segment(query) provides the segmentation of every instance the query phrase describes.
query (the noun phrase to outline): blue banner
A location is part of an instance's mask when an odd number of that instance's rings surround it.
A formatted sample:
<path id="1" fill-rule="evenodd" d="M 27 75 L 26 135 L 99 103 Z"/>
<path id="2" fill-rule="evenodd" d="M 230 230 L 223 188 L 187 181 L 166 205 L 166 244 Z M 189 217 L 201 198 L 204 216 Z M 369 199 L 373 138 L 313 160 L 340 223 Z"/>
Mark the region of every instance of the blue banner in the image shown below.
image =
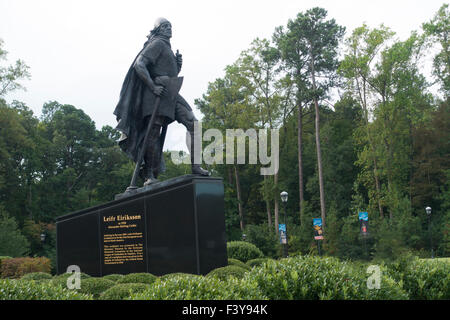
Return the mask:
<path id="1" fill-rule="evenodd" d="M 366 212 L 359 212 L 359 220 L 368 221 L 368 213 Z"/>
<path id="2" fill-rule="evenodd" d="M 323 240 L 324 236 L 323 238 L 322 222 L 322 219 L 320 218 L 313 218 L 314 237 L 315 240 Z"/>

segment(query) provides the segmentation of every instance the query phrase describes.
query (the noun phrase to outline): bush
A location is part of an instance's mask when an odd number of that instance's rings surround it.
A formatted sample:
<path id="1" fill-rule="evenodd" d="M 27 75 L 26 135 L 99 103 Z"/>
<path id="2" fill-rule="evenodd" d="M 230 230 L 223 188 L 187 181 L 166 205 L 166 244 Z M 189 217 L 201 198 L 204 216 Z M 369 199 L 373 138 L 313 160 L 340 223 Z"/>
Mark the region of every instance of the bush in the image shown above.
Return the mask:
<path id="1" fill-rule="evenodd" d="M 74 290 L 65 289 L 60 286 L 55 286 L 48 282 L 24 281 L 12 279 L 0 279 L 0 300 L 92 300 L 92 296 L 80 293 Z"/>
<path id="2" fill-rule="evenodd" d="M 116 283 L 139 283 L 150 284 L 154 282 L 157 278 L 157 277 L 149 273 L 132 273 L 125 275 L 119 279 Z"/>
<path id="3" fill-rule="evenodd" d="M 399 270 L 397 277 L 403 282 L 403 287 L 409 295 L 411 299 L 428 300 L 435 300 L 439 299 L 450 300 L 450 264 L 445 262 L 429 260 L 416 260 Z"/>
<path id="4" fill-rule="evenodd" d="M 369 290 L 367 287 L 367 275 L 363 269 L 355 267 L 347 262 L 342 262 L 335 258 L 325 258 L 313 256 L 297 256 L 299 257 L 283 259 L 278 261 L 269 261 L 261 266 L 254 268 L 245 275 L 244 279 L 256 281 L 263 294 L 272 300 L 315 300 L 366 299 L 408 299 L 407 295 L 395 281 L 384 273 L 382 273 L 380 289 Z"/>
<path id="5" fill-rule="evenodd" d="M 231 265 L 223 267 L 217 268 L 213 270 L 209 273 L 206 275 L 209 277 L 216 277 L 220 279 L 221 280 L 226 280 L 231 276 L 236 278 L 241 279 L 248 270 L 238 266 L 234 265 Z"/>
<path id="6" fill-rule="evenodd" d="M 87 278 L 82 280 L 81 282 L 81 286 L 80 291 L 82 293 L 88 294 L 92 294 L 95 299 L 97 299 L 100 295 L 102 293 L 116 284 L 114 281 L 102 278 L 98 278 L 90 277 L 92 278 Z"/>
<path id="7" fill-rule="evenodd" d="M 10 259 L 13 257 L 7 256 L 0 256 L 0 276 L 1 274 L 1 269 L 2 261 L 5 259 Z"/>
<path id="8" fill-rule="evenodd" d="M 226 281 L 222 281 L 215 277 L 191 276 L 180 275 L 171 277 L 165 280 L 161 279 L 156 280 L 148 289 L 142 292 L 131 295 L 131 299 L 136 300 L 236 300 L 240 299 L 251 300 L 260 300 L 267 299 L 261 292 L 255 282 L 239 280 L 241 279 L 231 278 Z"/>
<path id="9" fill-rule="evenodd" d="M 246 264 L 241 261 L 237 260 L 238 259 L 229 258 L 228 261 L 228 265 L 233 265 L 238 266 L 245 269 L 249 270 L 252 268 L 250 267 Z"/>
<path id="10" fill-rule="evenodd" d="M 183 276 L 190 277 L 188 276 L 197 277 L 198 275 L 186 273 L 176 272 L 178 273 L 171 273 L 160 276 L 159 279 L 164 280 L 166 280 L 173 277 Z"/>
<path id="11" fill-rule="evenodd" d="M 272 259 L 266 258 L 258 258 L 256 259 L 252 259 L 246 262 L 247 263 L 245 264 L 251 268 L 256 266 L 260 266 L 261 265 Z"/>
<path id="12" fill-rule="evenodd" d="M 267 223 L 259 225 L 247 225 L 245 229 L 246 239 L 249 242 L 253 244 L 258 248 L 259 248 L 264 255 L 273 258 L 279 258 L 281 250 L 281 245 L 278 237 L 273 231 L 273 229 L 268 227 Z"/>
<path id="13" fill-rule="evenodd" d="M 9 217 L 4 211 L 0 205 L 0 255 L 18 257 L 26 255 L 29 253 L 30 245 L 28 241 L 25 236 L 21 233 L 19 229 L 16 221 L 13 217 Z"/>
<path id="14" fill-rule="evenodd" d="M 150 285 L 142 283 L 125 283 L 121 284 L 117 284 L 111 287 L 99 295 L 99 300 L 121 300 L 129 297 L 133 294 L 139 293 L 144 291 L 148 289 Z"/>
<path id="15" fill-rule="evenodd" d="M 29 273 L 21 277 L 20 280 L 30 281 L 31 280 L 41 281 L 42 280 L 50 280 L 52 279 L 52 275 L 48 273 L 42 272 L 36 272 L 34 273 Z"/>
<path id="16" fill-rule="evenodd" d="M 245 262 L 252 259 L 260 258 L 264 257 L 263 253 L 253 244 L 247 242 L 241 241 L 232 241 L 227 243 L 227 250 L 228 258 L 236 259 Z"/>
<path id="17" fill-rule="evenodd" d="M 44 257 L 35 258 L 25 257 L 23 258 L 16 258 L 6 259 L 2 260 L 1 273 L 3 278 L 19 278 L 28 273 L 41 272 L 50 273 L 51 269 L 51 264 L 49 259 Z"/>
<path id="18" fill-rule="evenodd" d="M 57 285 L 64 287 L 62 288 L 67 288 L 67 282 L 68 278 L 74 275 L 74 273 L 62 273 L 62 274 L 55 276 L 51 281 L 52 284 L 56 286 Z M 80 277 L 81 281 L 82 281 L 91 277 L 90 275 L 80 272 Z"/>
<path id="19" fill-rule="evenodd" d="M 102 277 L 105 279 L 110 280 L 111 280 L 115 282 L 116 282 L 121 278 L 124 276 L 121 274 L 110 274 Z"/>

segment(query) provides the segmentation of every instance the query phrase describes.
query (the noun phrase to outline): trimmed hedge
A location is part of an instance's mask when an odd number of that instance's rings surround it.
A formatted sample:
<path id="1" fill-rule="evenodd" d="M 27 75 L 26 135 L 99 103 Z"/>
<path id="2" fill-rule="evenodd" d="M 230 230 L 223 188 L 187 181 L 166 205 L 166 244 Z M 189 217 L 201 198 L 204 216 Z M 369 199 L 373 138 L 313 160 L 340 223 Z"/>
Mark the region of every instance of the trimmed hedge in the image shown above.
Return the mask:
<path id="1" fill-rule="evenodd" d="M 129 298 L 133 294 L 139 293 L 144 291 L 148 289 L 150 285 L 141 283 L 125 283 L 121 284 L 117 284 L 111 287 L 99 295 L 99 300 L 121 300 Z"/>
<path id="2" fill-rule="evenodd" d="M 149 273 L 132 273 L 125 275 L 116 281 L 116 283 L 120 284 L 129 283 L 139 283 L 150 284 L 154 282 L 157 278 L 157 277 Z"/>
<path id="3" fill-rule="evenodd" d="M 255 259 L 264 257 L 263 253 L 253 244 L 248 242 L 242 241 L 232 241 L 227 243 L 227 250 L 228 258 L 236 259 L 245 263 L 249 260 Z"/>
<path id="4" fill-rule="evenodd" d="M 87 278 L 82 280 L 81 283 L 80 292 L 83 293 L 88 294 L 92 294 L 95 299 L 97 299 L 100 295 L 102 293 L 116 284 L 114 281 L 102 278 L 98 278 L 90 277 L 92 278 Z"/>
<path id="5" fill-rule="evenodd" d="M 228 261 L 228 265 L 233 265 L 238 266 L 247 270 L 249 270 L 252 268 L 250 267 L 245 263 L 239 260 L 231 258 L 229 258 Z"/>
<path id="6" fill-rule="evenodd" d="M 124 276 L 125 275 L 119 274 L 110 274 L 102 277 L 105 279 L 110 280 L 111 280 L 115 282 L 116 282 Z"/>
<path id="7" fill-rule="evenodd" d="M 131 295 L 130 299 L 137 300 L 239 300 L 243 299 L 248 300 L 259 300 L 268 299 L 261 292 L 255 282 L 245 281 L 239 279 L 231 278 L 226 281 L 222 281 L 215 277 L 191 276 L 180 275 L 171 277 L 167 279 L 158 279 L 145 291 Z"/>
<path id="8" fill-rule="evenodd" d="M 217 268 L 213 270 L 209 273 L 206 275 L 209 277 L 216 277 L 220 279 L 221 280 L 226 280 L 230 277 L 234 277 L 239 279 L 243 278 L 244 275 L 248 270 L 236 265 L 228 265 L 228 266 Z"/>
<path id="9" fill-rule="evenodd" d="M 38 282 L 33 280 L 27 281 L 12 279 L 0 279 L 0 300 L 92 300 L 92 296 L 86 294 L 80 293 L 75 290 L 69 290 L 59 286 L 55 286 L 49 282 Z"/>
<path id="10" fill-rule="evenodd" d="M 159 279 L 164 280 L 175 277 L 181 276 L 184 277 L 182 276 L 190 277 L 188 276 L 198 277 L 198 275 L 186 273 L 176 272 L 178 273 L 171 273 L 160 276 Z"/>
<path id="11" fill-rule="evenodd" d="M 0 256 L 0 276 L 1 274 L 1 269 L 2 261 L 5 259 L 12 259 L 12 257 L 8 256 Z"/>
<path id="12" fill-rule="evenodd" d="M 405 290 L 409 295 L 410 299 L 419 300 L 437 300 L 439 299 L 450 300 L 450 264 L 444 261 L 434 260 L 424 260 L 414 259 L 411 261 L 400 261 L 390 266 L 390 271 L 392 275 L 397 281 L 401 281 Z"/>
<path id="13" fill-rule="evenodd" d="M 254 267 L 260 266 L 270 260 L 273 260 L 269 258 L 255 258 L 257 259 L 253 259 L 246 262 L 246 265 L 250 267 L 250 269 Z"/>
<path id="14" fill-rule="evenodd" d="M 368 289 L 367 283 L 368 275 L 362 270 L 347 262 L 340 261 L 336 258 L 311 256 L 301 256 L 277 261 L 269 261 L 261 266 L 253 269 L 245 275 L 244 280 L 256 281 L 263 294 L 272 300 L 352 300 L 387 299 L 385 300 L 407 299 L 408 295 L 396 282 L 385 273 L 382 273 L 380 289 Z"/>
<path id="15" fill-rule="evenodd" d="M 43 272 L 37 272 L 33 273 L 29 273 L 21 277 L 20 280 L 28 281 L 31 280 L 41 281 L 44 280 L 50 280 L 53 278 L 51 274 Z"/>
<path id="16" fill-rule="evenodd" d="M 21 257 L 19 258 L 7 258 L 2 260 L 1 267 L 1 274 L 3 278 L 20 278 L 24 275 L 28 273 L 42 272 L 49 273 L 51 272 L 51 263 L 50 259 L 43 257 L 34 258 L 28 257 Z"/>
<path id="17" fill-rule="evenodd" d="M 67 288 L 67 282 L 68 278 L 74 275 L 74 273 L 64 273 L 53 277 L 54 278 L 50 281 L 53 285 L 57 286 L 58 285 L 64 287 L 62 288 Z M 81 284 L 84 279 L 92 278 L 91 277 L 91 276 L 87 274 L 81 272 L 80 274 Z"/>

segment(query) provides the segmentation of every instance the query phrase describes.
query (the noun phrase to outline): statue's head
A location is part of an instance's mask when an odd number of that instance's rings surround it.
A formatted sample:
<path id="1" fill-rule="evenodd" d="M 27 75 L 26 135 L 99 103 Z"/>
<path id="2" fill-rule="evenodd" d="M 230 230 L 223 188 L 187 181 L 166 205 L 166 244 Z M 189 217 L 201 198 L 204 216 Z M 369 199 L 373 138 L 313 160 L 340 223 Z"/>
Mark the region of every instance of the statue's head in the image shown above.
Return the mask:
<path id="1" fill-rule="evenodd" d="M 154 26 L 154 28 L 151 32 L 152 34 L 156 34 L 164 36 L 170 38 L 172 37 L 172 27 L 170 22 L 166 19 L 161 17 L 161 18 L 156 19 Z"/>

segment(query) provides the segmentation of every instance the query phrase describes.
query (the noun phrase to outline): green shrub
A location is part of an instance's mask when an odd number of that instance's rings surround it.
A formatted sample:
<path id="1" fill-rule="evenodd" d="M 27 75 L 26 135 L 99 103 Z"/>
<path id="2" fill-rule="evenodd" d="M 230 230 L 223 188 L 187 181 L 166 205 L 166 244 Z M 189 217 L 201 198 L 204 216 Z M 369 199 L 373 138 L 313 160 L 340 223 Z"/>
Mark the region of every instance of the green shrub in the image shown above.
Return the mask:
<path id="1" fill-rule="evenodd" d="M 177 272 L 179 273 L 171 273 L 160 276 L 159 279 L 164 280 L 174 277 L 178 277 L 179 276 L 183 277 L 184 276 L 188 277 L 190 276 L 197 277 L 198 275 L 186 273 Z"/>
<path id="2" fill-rule="evenodd" d="M 400 270 L 397 276 L 403 283 L 403 287 L 409 295 L 411 299 L 428 300 L 435 300 L 439 299 L 450 300 L 450 264 L 445 262 L 429 260 L 416 260 Z"/>
<path id="3" fill-rule="evenodd" d="M 267 299 L 261 292 L 255 282 L 249 281 L 244 281 L 240 279 L 231 278 L 226 281 L 222 281 L 215 277 L 191 276 L 179 275 L 165 279 L 158 279 L 145 291 L 131 295 L 131 299 L 136 300 L 236 300 L 240 299 L 251 300 L 260 300 Z"/>
<path id="4" fill-rule="evenodd" d="M 252 259 L 246 262 L 246 265 L 250 267 L 250 268 L 262 265 L 263 264 L 272 259 L 266 258 L 255 258 L 257 259 Z"/>
<path id="5" fill-rule="evenodd" d="M 149 273 L 132 273 L 125 275 L 119 279 L 118 279 L 116 283 L 122 283 L 120 284 L 127 283 L 139 283 L 150 284 L 154 282 L 157 278 L 157 277 Z"/>
<path id="6" fill-rule="evenodd" d="M 273 229 L 268 227 L 267 223 L 259 225 L 247 225 L 245 229 L 246 241 L 253 244 L 258 248 L 259 248 L 264 255 L 265 256 L 273 258 L 279 258 L 281 250 L 281 245 L 278 237 L 273 231 Z"/>
<path id="7" fill-rule="evenodd" d="M 248 270 L 235 265 L 230 265 L 223 267 L 217 268 L 213 270 L 206 275 L 209 277 L 216 277 L 220 279 L 221 280 L 226 280 L 230 277 L 234 277 L 240 279 L 241 279 Z"/>
<path id="8" fill-rule="evenodd" d="M 114 281 L 102 278 L 98 278 L 92 277 L 91 278 L 87 278 L 82 280 L 81 283 L 80 291 L 81 293 L 92 294 L 95 299 L 97 299 L 100 295 L 102 293 L 116 284 Z"/>
<path id="9" fill-rule="evenodd" d="M 80 293 L 75 290 L 69 290 L 59 286 L 55 286 L 48 282 L 26 281 L 11 279 L 0 279 L 0 300 L 92 300 L 92 296 Z"/>
<path id="10" fill-rule="evenodd" d="M 381 273 L 381 284 L 380 289 L 368 289 L 367 282 L 368 276 L 364 270 L 354 267 L 351 263 L 339 261 L 337 258 L 325 258 L 314 256 L 298 256 L 298 257 L 283 259 L 278 261 L 269 261 L 259 267 L 254 268 L 244 276 L 244 279 L 256 281 L 263 294 L 272 300 L 310 300 L 371 299 L 408 299 L 407 295 L 397 283 L 385 273 Z"/>
<path id="11" fill-rule="evenodd" d="M 2 259 L 1 272 L 3 278 L 19 278 L 28 273 L 41 272 L 50 273 L 51 269 L 51 263 L 49 259 L 44 257 L 33 258 L 27 257 L 22 257 L 20 258 Z"/>
<path id="12" fill-rule="evenodd" d="M 62 286 L 63 288 L 67 288 L 67 282 L 68 278 L 74 275 L 74 273 L 63 273 L 61 274 L 56 276 L 50 281 L 53 285 L 57 286 L 56 285 Z M 90 275 L 80 272 L 80 277 L 81 281 L 82 281 L 91 277 Z"/>
<path id="13" fill-rule="evenodd" d="M 264 257 L 263 253 L 253 244 L 243 241 L 232 241 L 227 243 L 227 250 L 228 258 L 236 259 L 241 261 L 245 263 L 249 260 Z"/>
<path id="14" fill-rule="evenodd" d="M 125 283 L 121 284 L 117 284 L 111 287 L 99 295 L 99 300 L 122 300 L 128 298 L 133 294 L 139 293 L 144 291 L 148 289 L 150 285 L 142 283 Z"/>
<path id="15" fill-rule="evenodd" d="M 42 272 L 36 272 L 34 273 L 30 273 L 26 274 L 19 279 L 22 280 L 26 280 L 24 281 L 34 280 L 38 281 L 43 280 L 50 280 L 52 279 L 52 275 L 48 273 Z"/>
<path id="16" fill-rule="evenodd" d="M 121 274 L 110 274 L 102 277 L 105 279 L 110 280 L 111 280 L 115 282 L 116 282 L 121 278 L 124 276 Z"/>
<path id="17" fill-rule="evenodd" d="M 251 268 L 250 266 L 245 263 L 244 263 L 241 261 L 236 259 L 230 258 L 228 260 L 228 265 L 233 265 L 238 266 L 245 269 L 250 270 Z"/>

